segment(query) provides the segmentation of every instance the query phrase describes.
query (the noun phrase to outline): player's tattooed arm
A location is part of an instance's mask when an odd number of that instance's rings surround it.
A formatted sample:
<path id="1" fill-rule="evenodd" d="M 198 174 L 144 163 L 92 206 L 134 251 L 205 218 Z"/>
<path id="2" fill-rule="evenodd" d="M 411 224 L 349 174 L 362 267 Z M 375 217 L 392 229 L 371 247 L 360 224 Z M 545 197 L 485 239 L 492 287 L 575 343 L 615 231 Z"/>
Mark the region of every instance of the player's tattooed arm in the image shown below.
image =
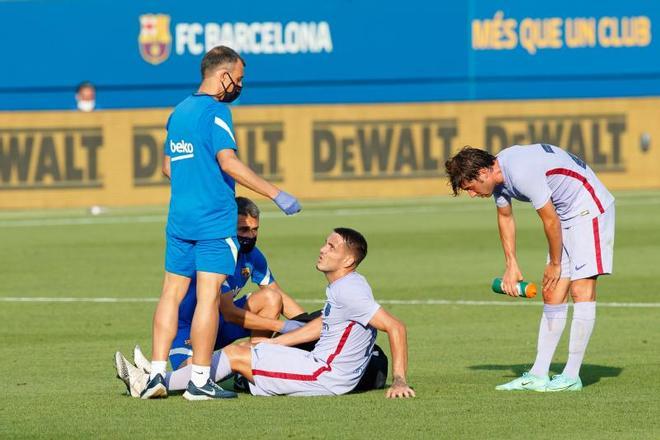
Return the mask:
<path id="1" fill-rule="evenodd" d="M 393 382 L 386 392 L 386 398 L 402 398 L 415 397 L 415 392 L 408 386 L 405 378 L 407 369 L 408 362 L 407 331 L 405 325 L 399 320 L 381 307 L 374 315 L 369 322 L 371 326 L 388 334 L 392 359 L 392 370 Z"/>
<path id="2" fill-rule="evenodd" d="M 415 393 L 413 389 L 407 384 L 405 378 L 400 375 L 394 375 L 393 381 L 389 389 L 387 390 L 386 395 L 387 398 L 404 398 L 415 397 Z"/>

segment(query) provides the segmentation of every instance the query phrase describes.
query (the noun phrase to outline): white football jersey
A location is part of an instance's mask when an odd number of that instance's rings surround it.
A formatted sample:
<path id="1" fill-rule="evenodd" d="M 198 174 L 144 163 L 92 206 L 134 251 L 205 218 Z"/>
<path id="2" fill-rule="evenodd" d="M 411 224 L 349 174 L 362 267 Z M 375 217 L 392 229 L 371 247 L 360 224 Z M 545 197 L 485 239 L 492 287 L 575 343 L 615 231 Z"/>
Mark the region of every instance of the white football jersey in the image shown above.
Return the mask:
<path id="1" fill-rule="evenodd" d="M 591 219 L 603 213 L 614 202 L 614 198 L 584 161 L 560 148 L 547 144 L 534 144 L 530 145 L 517 145 L 504 149 L 496 156 L 504 177 L 504 183 L 494 189 L 493 196 L 498 207 L 504 207 L 510 204 L 512 198 L 520 201 L 531 202 L 535 209 L 539 209 L 551 200 L 563 227 L 585 220 Z"/>
<path id="2" fill-rule="evenodd" d="M 322 329 L 320 338 L 311 354 L 316 358 L 326 362 L 331 370 L 318 377 L 318 381 L 328 389 L 338 394 L 350 391 L 356 386 L 364 371 L 371 356 L 377 333 L 376 329 L 370 326 L 369 322 L 381 306 L 375 301 L 370 287 L 366 279 L 355 271 L 335 281 L 326 288 L 327 299 L 325 303 L 322 315 Z"/>

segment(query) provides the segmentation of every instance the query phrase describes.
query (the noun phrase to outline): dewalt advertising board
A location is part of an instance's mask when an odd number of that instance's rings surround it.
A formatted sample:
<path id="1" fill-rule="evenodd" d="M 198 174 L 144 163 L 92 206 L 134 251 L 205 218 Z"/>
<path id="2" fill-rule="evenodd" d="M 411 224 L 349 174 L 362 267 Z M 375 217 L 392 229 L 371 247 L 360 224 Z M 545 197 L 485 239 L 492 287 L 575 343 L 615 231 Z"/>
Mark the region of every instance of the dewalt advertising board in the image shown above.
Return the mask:
<path id="1" fill-rule="evenodd" d="M 654 141 L 660 140 L 660 98 L 619 99 L 567 100 L 368 105 L 257 107 L 234 107 L 235 134 L 241 159 L 259 174 L 303 199 L 324 199 L 415 196 L 448 194 L 443 164 L 450 155 L 466 145 L 484 148 L 496 153 L 509 145 L 542 142 L 560 146 L 584 159 L 611 190 L 660 187 L 660 151 Z M 0 208 L 66 207 L 100 205 L 111 206 L 165 204 L 169 197 L 168 181 L 160 174 L 168 109 L 143 110 L 104 111 L 88 114 L 62 112 L 0 113 Z"/>

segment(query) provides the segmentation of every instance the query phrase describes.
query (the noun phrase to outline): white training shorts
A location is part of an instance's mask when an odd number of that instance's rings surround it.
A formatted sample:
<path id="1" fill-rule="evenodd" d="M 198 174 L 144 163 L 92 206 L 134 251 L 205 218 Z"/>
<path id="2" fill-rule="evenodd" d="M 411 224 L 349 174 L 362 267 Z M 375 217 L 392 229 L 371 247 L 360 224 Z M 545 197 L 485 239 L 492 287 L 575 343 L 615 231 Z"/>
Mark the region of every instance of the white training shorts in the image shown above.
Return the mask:
<path id="1" fill-rule="evenodd" d="M 589 278 L 594 276 L 613 273 L 613 251 L 615 232 L 615 207 L 613 203 L 605 212 L 595 218 L 583 221 L 562 229 L 562 239 L 563 243 L 561 277 L 573 280 Z"/>
<path id="2" fill-rule="evenodd" d="M 254 383 L 249 384 L 251 394 L 258 396 L 286 395 L 293 396 L 311 396 L 334 395 L 331 391 L 320 384 L 318 379 L 321 374 L 327 373 L 330 369 L 325 362 L 317 359 L 310 352 L 295 348 L 274 344 L 260 343 L 252 348 L 252 371 Z"/>

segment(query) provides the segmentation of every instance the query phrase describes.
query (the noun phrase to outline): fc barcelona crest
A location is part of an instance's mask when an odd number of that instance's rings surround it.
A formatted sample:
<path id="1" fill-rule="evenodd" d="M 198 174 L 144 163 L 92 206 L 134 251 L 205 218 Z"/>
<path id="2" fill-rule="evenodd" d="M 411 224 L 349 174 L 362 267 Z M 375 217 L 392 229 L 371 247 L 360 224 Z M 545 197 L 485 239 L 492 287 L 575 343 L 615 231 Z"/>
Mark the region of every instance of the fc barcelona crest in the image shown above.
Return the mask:
<path id="1" fill-rule="evenodd" d="M 163 62 L 169 57 L 171 48 L 172 37 L 170 33 L 170 16 L 163 14 L 146 14 L 140 16 L 140 33 L 138 38 L 141 57 L 150 64 L 157 65 Z"/>

